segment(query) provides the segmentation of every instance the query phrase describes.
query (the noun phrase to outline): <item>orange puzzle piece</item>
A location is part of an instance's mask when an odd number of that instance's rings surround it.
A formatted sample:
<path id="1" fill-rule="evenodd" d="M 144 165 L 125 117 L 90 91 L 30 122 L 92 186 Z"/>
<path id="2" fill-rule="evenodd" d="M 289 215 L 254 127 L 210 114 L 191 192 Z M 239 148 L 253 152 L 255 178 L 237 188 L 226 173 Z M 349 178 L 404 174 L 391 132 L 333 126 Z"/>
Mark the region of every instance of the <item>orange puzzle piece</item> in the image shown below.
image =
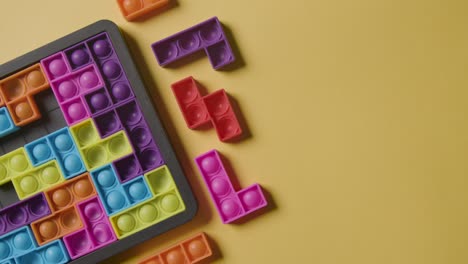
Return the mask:
<path id="1" fill-rule="evenodd" d="M 175 264 L 193 264 L 205 259 L 212 255 L 212 251 L 208 242 L 206 235 L 202 232 L 171 247 L 159 253 L 139 262 L 139 264 L 164 264 L 168 263 Z"/>
<path id="2" fill-rule="evenodd" d="M 153 11 L 161 8 L 167 5 L 169 1 L 167 0 L 117 0 L 118 5 L 124 17 L 129 21 L 137 19 Z"/>
<path id="3" fill-rule="evenodd" d="M 49 84 L 40 65 L 41 64 L 35 64 L 0 81 L 0 108 L 6 104 L 15 125 L 19 126 L 23 126 L 37 120 L 42 116 L 37 106 L 33 96 L 36 94 L 49 88 Z"/>

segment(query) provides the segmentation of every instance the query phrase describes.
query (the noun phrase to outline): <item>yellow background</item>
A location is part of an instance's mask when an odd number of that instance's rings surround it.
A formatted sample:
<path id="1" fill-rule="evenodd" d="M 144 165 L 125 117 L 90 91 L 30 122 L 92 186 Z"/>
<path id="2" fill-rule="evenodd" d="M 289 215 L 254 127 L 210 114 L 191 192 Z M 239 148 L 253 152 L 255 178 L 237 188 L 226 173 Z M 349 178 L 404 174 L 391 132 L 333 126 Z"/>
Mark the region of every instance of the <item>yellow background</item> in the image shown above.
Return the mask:
<path id="1" fill-rule="evenodd" d="M 0 63 L 5 62 L 102 18 L 116 22 L 124 31 L 127 42 L 146 84 L 153 92 L 155 102 L 200 203 L 199 213 L 193 221 L 115 257 L 105 263 L 132 263 L 199 231 L 205 231 L 216 242 L 220 255 L 214 263 L 306 263 L 327 264 L 340 263 L 451 264 L 468 262 L 468 161 L 468 77 L 468 2 L 460 0 L 301 0 L 294 1 L 258 0 L 178 0 L 177 5 L 143 22 L 129 23 L 123 19 L 115 2 L 110 0 L 40 1 L 11 0 L 0 2 Z M 244 62 L 242 67 L 230 72 L 214 71 L 205 57 L 177 69 L 159 67 L 150 49 L 150 44 L 215 15 L 231 30 Z M 240 225 L 222 225 L 192 161 L 194 157 L 213 148 L 220 150 L 232 164 L 238 180 L 243 187 L 258 182 L 270 193 L 272 206 L 260 216 Z M 191 74 L 211 91 L 224 87 L 236 101 L 245 119 L 251 137 L 237 144 L 219 143 L 214 130 L 194 131 L 187 128 L 170 89 L 170 84 Z"/>

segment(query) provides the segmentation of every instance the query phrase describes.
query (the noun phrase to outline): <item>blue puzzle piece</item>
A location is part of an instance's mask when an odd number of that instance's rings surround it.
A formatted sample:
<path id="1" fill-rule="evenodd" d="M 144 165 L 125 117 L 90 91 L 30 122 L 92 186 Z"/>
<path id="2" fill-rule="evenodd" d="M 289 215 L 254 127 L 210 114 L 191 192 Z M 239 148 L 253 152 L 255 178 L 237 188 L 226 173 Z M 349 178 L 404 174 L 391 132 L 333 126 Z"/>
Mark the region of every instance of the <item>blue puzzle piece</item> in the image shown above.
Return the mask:
<path id="1" fill-rule="evenodd" d="M 67 263 L 70 259 L 67 251 L 62 241 L 60 240 L 56 240 L 36 249 L 24 255 L 15 258 L 16 263 L 41 263 L 56 264 L 60 264 Z"/>
<path id="2" fill-rule="evenodd" d="M 7 108 L 5 107 L 1 107 L 0 110 L 0 137 L 3 137 L 12 133 L 18 130 L 20 128 L 15 125 Z"/>

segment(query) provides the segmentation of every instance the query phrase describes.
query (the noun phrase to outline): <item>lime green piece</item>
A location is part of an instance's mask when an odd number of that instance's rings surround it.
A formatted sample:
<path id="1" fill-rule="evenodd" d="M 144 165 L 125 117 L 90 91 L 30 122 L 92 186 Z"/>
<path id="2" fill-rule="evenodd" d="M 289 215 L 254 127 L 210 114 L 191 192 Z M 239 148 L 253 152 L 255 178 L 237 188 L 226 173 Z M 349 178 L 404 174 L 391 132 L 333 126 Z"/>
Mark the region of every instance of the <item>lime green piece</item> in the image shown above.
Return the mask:
<path id="1" fill-rule="evenodd" d="M 0 157 L 0 185 L 10 181 L 13 178 L 24 173 L 29 170 L 33 167 L 31 162 L 28 157 L 23 147 L 15 150 L 4 155 Z"/>
<path id="2" fill-rule="evenodd" d="M 17 193 L 18 197 L 22 200 L 40 192 L 50 187 L 65 181 L 65 179 L 62 174 L 56 161 L 53 160 L 34 168 L 30 169 L 23 173 L 12 178 L 13 185 Z"/>
<path id="3" fill-rule="evenodd" d="M 77 142 L 78 148 L 82 148 L 88 146 L 97 142 L 100 141 L 100 136 L 99 138 L 98 132 L 92 119 L 87 119 L 77 124 L 70 127 L 71 134 L 75 142 Z"/>
<path id="4" fill-rule="evenodd" d="M 166 192 L 175 185 L 172 175 L 170 171 L 166 165 L 165 165 L 146 173 L 144 176 L 146 180 L 153 195 L 158 195 L 158 194 Z"/>
<path id="5" fill-rule="evenodd" d="M 84 161 L 86 167 L 89 171 L 123 157 L 131 153 L 132 153 L 132 148 L 128 139 L 124 131 L 120 131 L 116 133 L 111 135 L 106 138 L 99 141 L 91 145 L 79 149 L 81 155 Z"/>
<path id="6" fill-rule="evenodd" d="M 133 206 L 115 215 L 110 217 L 111 224 L 116 234 L 119 239 L 126 237 L 158 223 L 182 212 L 185 210 L 185 205 L 177 189 L 175 187 L 164 193 L 162 193 L 142 203 Z"/>

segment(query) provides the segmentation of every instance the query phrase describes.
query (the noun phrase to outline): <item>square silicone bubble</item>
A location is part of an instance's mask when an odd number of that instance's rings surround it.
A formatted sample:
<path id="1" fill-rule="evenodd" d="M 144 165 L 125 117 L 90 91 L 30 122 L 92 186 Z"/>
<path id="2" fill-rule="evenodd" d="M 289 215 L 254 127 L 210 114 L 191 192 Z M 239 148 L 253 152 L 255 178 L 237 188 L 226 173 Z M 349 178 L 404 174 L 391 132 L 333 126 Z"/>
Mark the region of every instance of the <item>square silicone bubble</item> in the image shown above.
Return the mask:
<path id="1" fill-rule="evenodd" d="M 169 1 L 167 0 L 117 0 L 118 5 L 122 13 L 127 20 L 130 21 L 137 19 L 155 10 L 167 5 Z"/>
<path id="2" fill-rule="evenodd" d="M 158 148 L 154 142 L 153 143 L 149 145 L 150 146 L 142 150 L 137 153 L 137 157 L 142 168 L 144 172 L 154 169 L 163 165 L 164 161 Z"/>
<path id="3" fill-rule="evenodd" d="M 64 117 L 68 124 L 71 125 L 75 124 L 91 116 L 89 112 L 87 110 L 84 105 L 84 103 L 81 97 L 77 97 L 75 98 L 60 104 L 60 106 L 64 115 Z"/>
<path id="4" fill-rule="evenodd" d="M 33 166 L 37 166 L 42 164 L 55 158 L 55 157 L 49 144 L 45 137 L 36 140 L 25 145 L 24 147 Z"/>
<path id="5" fill-rule="evenodd" d="M 55 79 L 65 75 L 71 72 L 71 68 L 67 62 L 66 62 L 64 53 L 63 52 L 59 52 L 57 53 L 52 55 L 42 60 L 41 59 L 41 64 L 48 79 L 49 80 L 51 81 Z"/>
<path id="6" fill-rule="evenodd" d="M 185 206 L 177 190 L 173 190 L 155 197 L 145 202 L 136 205 L 122 212 L 110 217 L 111 222 L 116 234 L 119 239 L 135 233 L 175 215 L 185 210 Z"/>
<path id="7" fill-rule="evenodd" d="M 133 100 L 117 107 L 116 110 L 118 114 L 118 116 L 121 121 L 123 126 L 128 129 L 137 125 L 142 121 L 143 117 L 140 106 L 138 104 L 135 100 Z"/>
<path id="8" fill-rule="evenodd" d="M 0 185 L 1 185 L 9 181 L 14 177 L 22 174 L 32 168 L 31 162 L 27 156 L 26 152 L 24 148 L 19 148 L 15 150 L 0 157 Z"/>
<path id="9" fill-rule="evenodd" d="M 111 165 L 107 165 L 91 172 L 91 176 L 93 180 L 94 184 L 103 204 L 107 214 L 110 215 L 114 214 L 124 209 L 130 205 L 130 202 L 127 197 L 125 193 L 124 189 L 118 180 L 114 170 Z"/>
<path id="10" fill-rule="evenodd" d="M 79 44 L 65 50 L 64 53 L 70 66 L 74 70 L 78 69 L 92 62 L 92 58 L 89 51 L 87 46 L 83 43 L 79 43 Z"/>
<path id="11" fill-rule="evenodd" d="M 152 45 L 152 48 L 155 55 L 159 64 L 159 65 L 164 66 L 176 60 L 180 57 L 181 57 L 178 45 L 177 44 L 177 39 L 173 38 L 171 39 L 165 39 L 164 42 L 160 42 Z"/>
<path id="12" fill-rule="evenodd" d="M 68 179 L 78 175 L 85 171 L 85 166 L 83 161 L 79 153 L 76 145 L 71 135 L 69 128 L 65 127 L 56 131 L 53 133 L 48 135 L 47 139 L 55 156 L 63 174 L 66 179 Z"/>
<path id="13" fill-rule="evenodd" d="M 98 114 L 99 113 L 105 110 L 111 106 L 112 102 L 105 88 L 101 88 L 99 89 L 94 91 L 90 93 L 84 95 L 84 97 L 86 104 L 87 108 L 92 115 Z"/>
<path id="14" fill-rule="evenodd" d="M 12 179 L 13 185 L 19 198 L 24 199 L 44 190 L 45 189 L 56 184 L 64 181 L 65 180 L 55 160 L 53 160 L 34 168 L 27 172 Z"/>
<path id="15" fill-rule="evenodd" d="M 165 251 L 160 254 L 161 258 L 166 262 L 164 263 L 175 263 L 186 264 L 190 264 L 193 262 L 190 262 L 189 258 L 181 245 L 177 245 Z"/>
<path id="16" fill-rule="evenodd" d="M 77 231 L 76 232 L 64 237 L 63 240 L 71 259 L 75 259 L 87 254 L 93 251 L 94 249 L 89 233 L 86 229 L 82 229 Z"/>
<path id="17" fill-rule="evenodd" d="M 267 202 L 265 198 L 261 188 L 259 184 L 255 184 L 242 190 L 238 192 L 238 196 L 246 213 L 247 214 L 253 211 L 255 211 L 266 206 Z"/>
<path id="18" fill-rule="evenodd" d="M 114 52 L 114 50 L 107 33 L 102 33 L 88 40 L 86 43 L 97 61 L 102 61 L 110 57 Z"/>
<path id="19" fill-rule="evenodd" d="M 96 128 L 94 123 L 93 123 L 92 119 L 86 119 L 86 120 L 71 127 L 70 130 L 73 138 L 76 143 L 80 149 L 98 142 L 100 139 Z"/>
<path id="20" fill-rule="evenodd" d="M 57 79 L 51 82 L 51 87 L 57 99 L 57 101 L 62 102 L 73 98 L 87 91 L 90 91 L 100 87 L 104 87 L 104 83 L 101 78 L 98 70 L 95 65 L 91 64 L 63 77 Z"/>
<path id="21" fill-rule="evenodd" d="M 3 260 L 16 257 L 24 254 L 36 248 L 37 246 L 36 242 L 32 233 L 29 226 L 24 226 L 9 233 L 0 237 L 0 259 Z"/>
<path id="22" fill-rule="evenodd" d="M 223 67 L 233 62 L 235 59 L 234 55 L 231 48 L 229 44 L 226 40 L 223 40 L 206 48 L 206 51 L 213 68 L 218 69 Z"/>
<path id="23" fill-rule="evenodd" d="M 81 219 L 75 206 L 70 206 L 60 211 L 56 212 L 49 216 L 32 223 L 31 226 L 33 232 L 39 245 L 43 245 L 57 239 L 61 238 L 66 235 L 74 232 L 84 227 Z"/>
<path id="24" fill-rule="evenodd" d="M 88 173 L 85 173 L 81 175 L 65 182 L 48 189 L 44 192 L 51 209 L 54 212 L 61 210 L 78 202 L 86 199 L 96 195 L 97 194 L 91 179 Z"/>
<path id="25" fill-rule="evenodd" d="M 111 87 L 109 92 L 111 96 L 114 103 L 124 102 L 125 101 L 133 99 L 135 96 L 132 89 L 130 85 L 127 80 L 121 80 L 123 81 L 118 81 L 110 85 L 110 87 Z"/>
<path id="26" fill-rule="evenodd" d="M 202 98 L 195 80 L 191 76 L 186 78 L 171 85 L 172 90 L 175 96 L 180 109 L 187 124 L 189 128 L 193 129 L 209 122 L 210 118 L 203 102 Z"/>
<path id="27" fill-rule="evenodd" d="M 217 42 L 224 39 L 225 37 L 221 24 L 217 18 L 212 18 L 202 23 L 201 23 L 199 27 L 196 29 L 198 29 L 198 33 L 202 41 L 205 46 L 208 46 Z"/>
<path id="28" fill-rule="evenodd" d="M 0 235 L 10 232 L 10 231 L 31 223 L 36 220 L 44 217 L 50 214 L 51 212 L 43 193 L 37 195 L 16 203 L 0 210 Z"/>
<path id="29" fill-rule="evenodd" d="M 125 192 L 125 193 L 129 200 L 131 205 L 133 205 L 146 200 L 152 197 L 152 195 L 147 184 L 145 180 L 142 176 L 141 176 L 134 179 L 123 184 L 122 186 Z"/>
<path id="30" fill-rule="evenodd" d="M 107 110 L 102 113 L 97 115 L 93 118 L 96 125 L 97 130 L 99 131 L 99 136 L 100 134 L 102 139 L 103 138 L 107 137 L 122 129 L 122 123 L 121 125 L 120 120 L 117 116 L 117 113 L 113 110 L 115 109 L 109 109 L 111 110 Z"/>
<path id="31" fill-rule="evenodd" d="M 3 137 L 12 133 L 18 130 L 20 128 L 15 125 L 7 108 L 5 107 L 1 107 L 0 110 L 0 137 Z"/>
<path id="32" fill-rule="evenodd" d="M 81 150 L 83 159 L 88 170 L 91 170 L 113 161 L 121 158 L 133 152 L 128 139 L 123 130 L 112 135 L 93 145 L 85 147 Z"/>
<path id="33" fill-rule="evenodd" d="M 7 103 L 7 107 L 16 126 L 23 126 L 37 120 L 41 118 L 41 114 L 33 98 L 27 96 L 25 97 L 21 97 L 14 101 Z"/>
<path id="34" fill-rule="evenodd" d="M 145 177 L 151 191 L 154 196 L 167 192 L 175 187 L 175 183 L 174 182 L 173 177 L 169 169 L 166 165 L 165 165 L 146 173 L 144 176 Z"/>
<path id="35" fill-rule="evenodd" d="M 125 182 L 130 180 L 142 174 L 142 170 L 138 160 L 135 154 L 133 153 L 129 155 L 117 160 L 113 162 L 116 172 L 121 182 Z"/>
<path id="36" fill-rule="evenodd" d="M 152 134 L 144 119 L 142 119 L 138 124 L 137 126 L 131 128 L 127 128 L 126 132 L 129 135 L 130 141 L 135 151 L 139 152 L 146 148 L 151 147 L 155 145 Z"/>
<path id="37" fill-rule="evenodd" d="M 38 248 L 24 255 L 17 257 L 16 260 L 17 263 L 46 264 L 63 264 L 68 262 L 69 258 L 68 253 L 61 240 L 56 240 L 48 244 Z"/>

